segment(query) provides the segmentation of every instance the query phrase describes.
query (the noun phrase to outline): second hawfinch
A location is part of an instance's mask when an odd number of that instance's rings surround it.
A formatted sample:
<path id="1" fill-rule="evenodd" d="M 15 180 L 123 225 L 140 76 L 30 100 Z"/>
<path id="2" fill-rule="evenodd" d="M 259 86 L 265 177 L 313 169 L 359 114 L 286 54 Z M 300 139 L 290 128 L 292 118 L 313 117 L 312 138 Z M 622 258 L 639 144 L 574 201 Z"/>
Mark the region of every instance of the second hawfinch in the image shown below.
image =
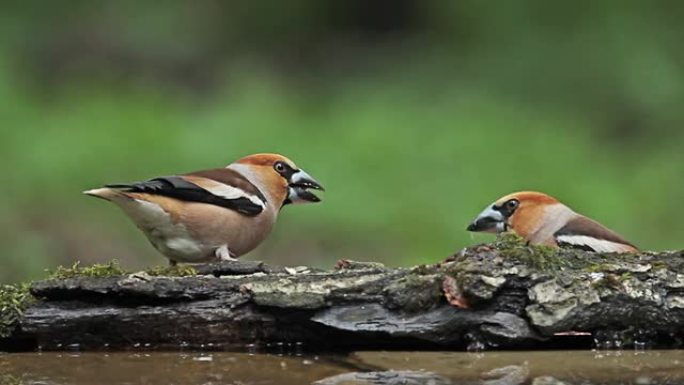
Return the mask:
<path id="1" fill-rule="evenodd" d="M 639 251 L 634 245 L 618 234 L 595 221 L 589 218 L 577 213 L 554 198 L 543 193 L 526 191 L 511 194 L 501 198 L 488 207 L 467 227 L 467 231 L 497 233 L 512 230 L 532 244 L 578 248 L 590 251 L 603 252 L 634 252 Z"/>
<path id="2" fill-rule="evenodd" d="M 216 259 L 227 260 L 241 256 L 258 246 L 269 234 L 282 207 L 287 204 L 321 201 L 309 189 L 324 190 L 320 184 L 286 157 L 276 154 L 255 154 L 243 158 L 225 167 L 151 179 L 147 181 L 127 184 L 116 184 L 83 192 L 86 194 L 104 199 L 119 205 L 145 234 L 155 248 L 169 259 L 171 263 L 182 262 L 197 263 Z"/>

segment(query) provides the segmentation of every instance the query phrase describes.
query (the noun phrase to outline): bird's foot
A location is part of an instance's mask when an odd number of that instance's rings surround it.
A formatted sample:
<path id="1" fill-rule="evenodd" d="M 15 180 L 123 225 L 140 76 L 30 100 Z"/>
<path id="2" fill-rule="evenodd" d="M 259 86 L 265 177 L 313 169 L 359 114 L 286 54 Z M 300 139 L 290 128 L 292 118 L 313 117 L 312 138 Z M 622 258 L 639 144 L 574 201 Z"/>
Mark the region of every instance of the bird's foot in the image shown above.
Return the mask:
<path id="1" fill-rule="evenodd" d="M 216 249 L 215 254 L 219 262 L 224 261 L 237 261 L 237 260 L 234 256 L 229 250 L 227 245 L 222 245 L 222 246 Z"/>

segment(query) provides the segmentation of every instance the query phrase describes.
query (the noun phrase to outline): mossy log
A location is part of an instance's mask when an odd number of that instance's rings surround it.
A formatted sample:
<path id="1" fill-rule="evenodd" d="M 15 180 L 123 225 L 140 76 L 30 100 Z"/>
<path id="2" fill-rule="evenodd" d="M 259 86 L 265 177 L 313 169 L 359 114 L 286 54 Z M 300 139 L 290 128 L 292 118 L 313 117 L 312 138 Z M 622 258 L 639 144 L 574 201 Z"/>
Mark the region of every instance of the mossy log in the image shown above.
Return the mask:
<path id="1" fill-rule="evenodd" d="M 684 251 L 620 255 L 531 247 L 505 237 L 494 244 L 467 248 L 439 264 L 409 268 L 387 268 L 380 264 L 343 261 L 329 272 L 305 267 L 284 268 L 251 261 L 230 262 L 197 266 L 195 274 L 174 277 L 144 273 L 124 274 L 115 269 L 112 276 L 80 276 L 73 274 L 34 283 L 29 287 L 32 297 L 6 338 L 0 340 L 0 350 L 122 349 L 282 349 L 329 350 L 364 349 L 454 349 L 533 348 L 606 347 L 680 347 L 684 338 Z"/>

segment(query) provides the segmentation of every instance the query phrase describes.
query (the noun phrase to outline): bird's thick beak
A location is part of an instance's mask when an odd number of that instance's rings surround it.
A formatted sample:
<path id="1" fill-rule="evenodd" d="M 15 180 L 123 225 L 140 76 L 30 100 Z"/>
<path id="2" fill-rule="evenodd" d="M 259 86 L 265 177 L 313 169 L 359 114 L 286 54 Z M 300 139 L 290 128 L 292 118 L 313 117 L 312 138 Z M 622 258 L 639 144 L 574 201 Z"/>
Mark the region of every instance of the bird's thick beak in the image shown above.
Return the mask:
<path id="1" fill-rule="evenodd" d="M 289 183 L 289 195 L 286 203 L 296 203 L 319 202 L 322 200 L 309 190 L 311 189 L 316 190 L 325 191 L 321 184 L 303 170 L 297 170 L 291 177 Z"/>
<path id="2" fill-rule="evenodd" d="M 497 233 L 505 231 L 507 226 L 506 223 L 506 219 L 502 213 L 492 207 L 488 207 L 467 227 L 466 231 L 477 232 L 484 232 Z"/>

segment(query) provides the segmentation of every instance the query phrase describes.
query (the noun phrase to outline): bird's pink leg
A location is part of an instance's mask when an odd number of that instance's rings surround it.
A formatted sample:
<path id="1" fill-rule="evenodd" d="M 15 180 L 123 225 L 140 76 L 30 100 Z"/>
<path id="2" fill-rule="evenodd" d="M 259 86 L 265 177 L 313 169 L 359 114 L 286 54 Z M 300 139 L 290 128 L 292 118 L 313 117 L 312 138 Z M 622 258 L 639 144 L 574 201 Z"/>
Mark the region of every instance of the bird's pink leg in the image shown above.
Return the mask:
<path id="1" fill-rule="evenodd" d="M 228 248 L 228 245 L 225 244 L 215 250 L 215 254 L 217 258 L 221 261 L 236 261 L 236 257 L 235 259 L 232 254 Z"/>

